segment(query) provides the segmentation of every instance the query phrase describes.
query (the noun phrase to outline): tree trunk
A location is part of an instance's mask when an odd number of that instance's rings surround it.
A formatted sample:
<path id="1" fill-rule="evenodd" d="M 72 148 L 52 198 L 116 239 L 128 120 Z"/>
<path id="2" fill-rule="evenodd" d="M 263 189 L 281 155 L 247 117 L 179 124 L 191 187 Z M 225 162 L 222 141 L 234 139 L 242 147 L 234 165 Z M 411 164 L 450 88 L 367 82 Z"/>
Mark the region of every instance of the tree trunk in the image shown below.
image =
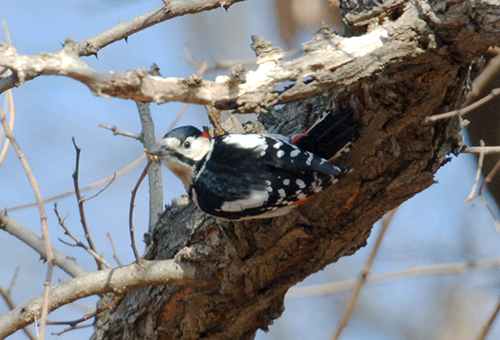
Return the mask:
<path id="1" fill-rule="evenodd" d="M 260 115 L 260 120 L 269 131 L 288 134 L 305 130 L 323 110 L 351 107 L 362 124 L 362 128 L 349 153 L 339 158 L 339 163 L 352 167 L 354 171 L 332 187 L 314 196 L 296 211 L 278 218 L 235 223 L 223 222 L 204 214 L 184 197 L 174 201 L 167 209 L 156 226 L 146 238 L 149 242 L 145 259 L 175 259 L 204 268 L 208 279 L 196 286 L 165 286 L 141 288 L 128 292 L 112 310 L 99 316 L 96 321 L 94 339 L 253 339 L 258 328 L 265 329 L 284 311 L 283 297 L 290 287 L 343 256 L 352 254 L 366 243 L 373 224 L 389 211 L 434 183 L 433 175 L 447 160 L 450 153 L 458 154 L 462 148 L 461 119 L 456 117 L 431 123 L 424 122 L 427 116 L 453 110 L 460 106 L 467 94 L 471 64 L 500 38 L 500 8 L 486 1 L 385 1 L 382 8 L 374 1 L 351 1 L 342 1 L 348 35 L 363 35 L 381 28 L 387 32 L 383 45 L 338 67 L 323 69 L 308 82 L 297 81 L 296 85 L 275 95 L 281 98 L 303 99 Z M 332 32 L 322 28 L 307 48 L 332 37 Z M 248 100 L 237 99 L 217 105 L 245 110 Z M 303 88 L 308 88 L 307 96 L 299 97 Z M 317 60 L 320 69 L 324 60 Z M 260 105 L 267 108 L 270 101 Z"/>

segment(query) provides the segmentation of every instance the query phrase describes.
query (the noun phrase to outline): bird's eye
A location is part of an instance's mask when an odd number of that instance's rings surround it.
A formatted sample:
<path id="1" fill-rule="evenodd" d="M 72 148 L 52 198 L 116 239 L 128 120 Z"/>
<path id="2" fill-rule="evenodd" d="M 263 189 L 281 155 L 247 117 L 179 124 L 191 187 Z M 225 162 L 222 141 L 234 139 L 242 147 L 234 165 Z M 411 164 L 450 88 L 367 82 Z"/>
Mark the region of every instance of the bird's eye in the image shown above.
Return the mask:
<path id="1" fill-rule="evenodd" d="M 187 149 L 188 147 L 189 149 L 191 145 L 190 142 L 186 141 L 185 141 L 183 145 L 185 149 L 186 148 Z"/>

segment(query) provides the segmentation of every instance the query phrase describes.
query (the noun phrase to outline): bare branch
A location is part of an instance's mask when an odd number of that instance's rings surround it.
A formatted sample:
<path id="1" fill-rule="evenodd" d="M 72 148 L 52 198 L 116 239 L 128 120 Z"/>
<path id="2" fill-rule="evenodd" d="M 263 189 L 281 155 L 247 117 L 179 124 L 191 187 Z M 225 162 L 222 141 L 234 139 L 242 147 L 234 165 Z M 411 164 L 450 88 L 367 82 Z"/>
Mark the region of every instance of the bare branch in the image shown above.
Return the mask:
<path id="1" fill-rule="evenodd" d="M 0 214 L 0 228 L 19 239 L 39 253 L 42 259 L 47 260 L 47 257 L 43 240 L 30 230 L 18 222 L 10 218 L 9 216 Z M 60 268 L 72 277 L 79 277 L 87 274 L 87 271 L 78 265 L 75 259 L 69 257 L 52 247 L 52 251 L 56 264 Z"/>
<path id="2" fill-rule="evenodd" d="M 151 164 L 152 164 L 152 160 L 148 158 L 148 162 L 141 175 L 136 185 L 132 191 L 131 200 L 129 210 L 129 227 L 131 242 L 131 246 L 133 250 L 136 261 L 137 262 L 143 261 L 139 254 L 136 247 L 134 234 L 133 221 L 133 213 L 135 198 L 137 191 L 139 187 L 146 175 Z"/>
<path id="3" fill-rule="evenodd" d="M 464 151 L 463 149 L 462 153 L 477 154 L 484 154 L 482 155 L 495 154 L 500 153 L 500 146 L 489 146 L 489 147 L 482 145 L 484 146 L 474 147 L 467 147 Z"/>
<path id="4" fill-rule="evenodd" d="M 150 102 L 163 103 L 171 101 L 181 101 L 186 103 L 207 104 L 220 104 L 228 102 L 242 111 L 260 111 L 275 104 L 288 102 L 322 94 L 324 87 L 334 84 L 340 87 L 348 85 L 352 78 L 334 79 L 326 74 L 332 70 L 357 58 L 384 47 L 389 40 L 387 30 L 379 28 L 362 37 L 344 38 L 335 35 L 326 29 L 318 32 L 316 40 L 304 45 L 306 52 L 305 56 L 289 61 L 281 61 L 285 54 L 274 51 L 259 55 L 259 69 L 246 73 L 247 82 L 233 85 L 228 77 L 218 77 L 215 82 L 203 80 L 196 76 L 192 76 L 186 79 L 180 78 L 164 78 L 148 74 L 146 70 L 139 68 L 133 71 L 110 73 L 96 72 L 78 58 L 78 48 L 75 43 L 68 41 L 63 49 L 53 54 L 26 56 L 17 54 L 14 48 L 6 45 L 0 45 L 0 66 L 6 66 L 15 72 L 19 78 L 28 80 L 40 75 L 65 75 L 86 84 L 96 96 L 115 97 L 130 99 L 140 102 Z M 286 81 L 298 81 L 297 86 L 282 93 L 275 92 L 271 95 L 275 88 Z M 303 80 L 308 77 L 315 79 L 314 86 L 305 86 Z M 0 81 L 0 91 L 5 90 Z M 258 50 L 258 44 L 254 44 L 254 49 Z M 318 65 L 320 59 L 322 64 Z"/>
<path id="5" fill-rule="evenodd" d="M 133 34 L 143 30 L 156 24 L 173 18 L 189 14 L 197 13 L 223 7 L 227 9 L 234 4 L 245 0 L 225 0 L 222 2 L 219 0 L 191 0 L 189 1 L 168 1 L 161 7 L 119 24 L 110 29 L 78 43 L 78 51 L 80 56 L 96 54 L 102 48 L 114 42 L 124 39 Z"/>
<path id="6" fill-rule="evenodd" d="M 245 0 L 226 0 L 221 4 L 221 0 L 195 0 L 191 1 L 171 1 L 157 9 L 156 9 L 132 19 L 121 23 L 103 32 L 82 41 L 76 43 L 74 50 L 75 57 L 82 56 L 95 55 L 102 48 L 112 43 L 126 38 L 131 35 L 163 21 L 188 14 L 191 14 L 223 7 L 226 9 L 235 3 L 241 2 Z M 36 71 L 27 73 L 14 71 L 15 74 L 6 78 L 0 79 L 0 93 L 17 85 L 33 78 L 37 76 Z M 55 54 L 59 54 L 67 46 L 65 46 Z M 66 42 L 73 41 L 71 37 Z M 3 65 L 11 69 L 11 66 Z M 2 53 L 0 45 L 0 54 Z"/>
<path id="7" fill-rule="evenodd" d="M 50 334 L 59 336 L 67 332 L 78 329 L 93 327 L 94 325 L 92 322 L 91 324 L 79 325 L 72 327 L 66 328 L 59 332 L 53 332 Z"/>
<path id="8" fill-rule="evenodd" d="M 479 100 L 463 108 L 445 113 L 428 117 L 426 119 L 427 122 L 434 122 L 438 120 L 449 118 L 458 115 L 464 115 L 486 103 L 499 95 L 500 95 L 500 87 L 492 90 L 490 94 Z"/>
<path id="9" fill-rule="evenodd" d="M 480 177 L 483 165 L 484 157 L 484 150 L 485 144 L 483 140 L 480 140 L 480 147 L 481 149 L 479 153 L 478 161 L 478 165 L 475 177 L 474 184 L 468 197 L 465 201 L 464 203 L 466 203 L 473 199 L 475 196 L 474 192 L 475 193 Z"/>
<path id="10" fill-rule="evenodd" d="M 407 269 L 381 274 L 368 276 L 365 285 L 374 285 L 399 280 L 418 277 L 444 275 L 457 274 L 455 275 L 464 274 L 473 270 L 487 270 L 500 267 L 500 258 L 493 258 L 480 260 L 473 262 L 463 262 L 411 267 Z M 357 279 L 350 279 L 331 283 L 302 287 L 292 287 L 287 293 L 286 298 L 290 299 L 311 297 L 316 296 L 330 295 L 350 290 L 356 286 Z"/>
<path id="11" fill-rule="evenodd" d="M 0 284 L 0 293 L 11 310 L 15 309 L 15 305 L 11 297 L 10 292 L 11 291 L 7 290 Z M 37 340 L 37 338 L 29 328 L 23 326 L 23 330 L 28 337 L 32 340 Z"/>
<path id="12" fill-rule="evenodd" d="M 76 320 L 68 321 L 48 321 L 47 324 L 50 325 L 68 325 L 72 327 L 74 329 L 77 325 L 78 324 L 86 321 L 94 317 L 115 306 L 117 302 L 121 299 L 123 295 L 122 294 L 118 294 L 114 296 L 114 298 L 110 302 L 103 307 L 97 309 L 93 312 L 85 315 L 81 318 Z"/>
<path id="13" fill-rule="evenodd" d="M 40 332 L 40 339 L 44 340 L 46 320 L 46 318 L 48 311 L 48 292 L 49 292 L 53 266 L 54 264 L 54 258 L 50 241 L 47 222 L 47 218 L 43 202 L 38 183 L 29 165 L 25 156 L 16 140 L 14 135 L 6 119 L 5 113 L 0 108 L 0 120 L 6 136 L 10 141 L 19 158 L 31 185 L 36 199 L 41 221 L 41 226 L 48 266 L 47 267 L 47 274 L 45 284 L 45 294 L 46 298 L 43 305 Z"/>
<path id="14" fill-rule="evenodd" d="M 110 181 L 107 183 L 105 187 L 100 190 L 95 194 L 87 198 L 83 198 L 83 200 L 84 202 L 92 199 L 98 196 L 108 188 L 113 182 L 117 176 L 116 172 L 112 177 Z"/>
<path id="15" fill-rule="evenodd" d="M 499 302 L 496 307 L 485 326 L 483 328 L 480 335 L 478 336 L 477 340 L 484 340 L 488 334 L 490 330 L 493 323 L 497 317 L 500 311 L 500 302 Z"/>
<path id="16" fill-rule="evenodd" d="M 114 132 L 112 133 L 115 135 L 120 135 L 136 139 L 140 141 L 142 141 L 142 135 L 129 132 L 118 129 L 115 125 L 111 126 L 104 123 L 100 123 L 99 126 L 110 130 Z"/>
<path id="17" fill-rule="evenodd" d="M 109 185 L 114 179 L 119 177 L 127 173 L 138 165 L 142 163 L 146 157 L 146 155 L 141 155 L 139 158 L 123 169 L 117 172 L 113 175 L 101 180 L 80 189 L 80 193 L 89 190 L 107 183 Z M 65 193 L 50 197 L 44 200 L 43 202 L 46 203 L 57 200 L 64 197 L 75 194 L 74 189 Z M 36 202 L 33 202 L 21 205 L 12 207 L 6 209 L 7 212 L 27 208 L 36 205 Z"/>
<path id="18" fill-rule="evenodd" d="M 84 209 L 84 200 L 81 195 L 79 187 L 79 183 L 78 179 L 79 173 L 79 165 L 81 149 L 77 146 L 74 136 L 72 140 L 74 147 L 76 151 L 76 161 L 75 170 L 72 176 L 73 178 L 74 185 L 77 202 L 81 219 L 81 223 L 85 234 L 85 238 L 86 238 L 90 248 L 94 254 L 98 254 L 94 244 L 87 225 Z M 101 262 L 96 258 L 95 259 L 99 270 L 103 269 Z"/>
<path id="19" fill-rule="evenodd" d="M 485 178 L 482 183 L 479 189 L 479 193 L 477 194 L 481 195 L 484 187 L 487 183 L 489 183 L 496 174 L 500 169 L 500 160 L 499 160 Z"/>
<path id="20" fill-rule="evenodd" d="M 495 225 L 498 232 L 500 232 L 500 222 L 491 208 L 487 202 L 481 197 L 479 197 L 479 200 L 486 206 L 489 211 L 495 222 Z"/>
<path id="21" fill-rule="evenodd" d="M 7 290 L 10 293 L 12 290 L 15 284 L 19 273 L 20 267 L 21 266 L 17 266 L 13 276 L 11 280 L 11 282 Z"/>
<path id="22" fill-rule="evenodd" d="M 341 319 L 337 328 L 334 334 L 331 339 L 333 340 L 337 340 L 345 327 L 347 326 L 347 322 L 349 319 L 354 309 L 355 304 L 363 286 L 364 285 L 371 270 L 374 261 L 377 254 L 386 231 L 390 224 L 397 210 L 398 209 L 393 209 L 388 215 L 382 222 L 382 227 L 373 249 L 361 273 L 351 294 L 348 304 L 347 304 Z"/>
<path id="23" fill-rule="evenodd" d="M 163 185 L 161 169 L 161 163 L 157 162 L 149 162 L 148 174 L 149 194 L 149 231 L 152 231 L 158 220 L 159 216 L 163 211 Z M 147 150 L 153 150 L 156 146 L 156 139 L 154 122 L 151 115 L 150 104 L 146 103 L 136 102 L 139 113 L 142 128 L 141 133 L 143 146 Z M 153 65 L 153 68 L 157 65 Z"/>
<path id="24" fill-rule="evenodd" d="M 121 294 L 134 288 L 155 285 L 170 285 L 199 284 L 203 283 L 205 275 L 194 267 L 174 260 L 152 261 L 144 260 L 138 263 L 131 264 L 123 267 L 98 271 L 73 279 L 60 282 L 49 290 L 50 312 L 64 305 L 82 298 L 98 294 L 110 293 Z M 0 319 L 0 338 L 3 339 L 17 330 L 30 324 L 41 316 L 40 310 L 44 300 L 43 293 L 11 311 Z"/>
<path id="25" fill-rule="evenodd" d="M 108 232 L 107 235 L 110 241 L 113 251 L 113 258 L 115 259 L 119 266 L 122 266 L 122 264 L 118 256 L 115 245 L 112 238 L 111 233 Z"/>
<path id="26" fill-rule="evenodd" d="M 14 127 L 15 115 L 15 111 L 13 98 L 11 89 L 6 94 L 6 98 L 5 103 L 6 101 L 4 112 L 8 112 L 9 114 L 9 125 L 12 131 L 13 131 Z M 10 145 L 10 141 L 7 137 L 0 153 L 0 165 L 2 164 L 7 152 Z M 0 125 L 0 146 L 2 141 L 3 135 L 3 129 Z"/>
<path id="27" fill-rule="evenodd" d="M 108 263 L 103 257 L 98 254 L 92 249 L 87 246 L 79 239 L 73 234 L 65 224 L 65 220 L 66 218 L 63 219 L 60 215 L 57 208 L 57 204 L 54 204 L 54 211 L 58 219 L 58 222 L 60 226 L 64 229 L 66 234 L 72 238 L 76 243 L 77 246 L 82 248 L 84 249 L 95 258 L 96 261 L 103 264 L 108 268 L 113 268 L 113 266 Z"/>

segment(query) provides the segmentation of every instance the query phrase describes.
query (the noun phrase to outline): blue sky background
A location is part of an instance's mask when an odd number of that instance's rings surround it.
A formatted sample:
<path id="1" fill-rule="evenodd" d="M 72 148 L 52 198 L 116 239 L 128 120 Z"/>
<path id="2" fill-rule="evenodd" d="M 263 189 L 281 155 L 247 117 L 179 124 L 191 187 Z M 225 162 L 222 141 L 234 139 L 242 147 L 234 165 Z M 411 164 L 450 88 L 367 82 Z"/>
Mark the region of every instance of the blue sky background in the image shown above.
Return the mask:
<path id="1" fill-rule="evenodd" d="M 72 174 L 74 170 L 75 154 L 71 139 L 73 135 L 82 151 L 80 163 L 80 185 L 85 186 L 109 176 L 123 168 L 143 154 L 140 142 L 113 134 L 97 125 L 102 122 L 131 132 L 140 133 L 140 125 L 135 103 L 129 100 L 99 98 L 91 94 L 87 87 L 71 79 L 58 76 L 42 76 L 12 91 L 17 112 L 14 132 L 37 178 L 43 197 L 49 197 L 73 189 Z M 469 261 L 499 256 L 500 238 L 489 211 L 478 201 L 464 204 L 473 182 L 477 162 L 471 155 L 461 155 L 439 171 L 436 178 L 439 183 L 401 205 L 388 231 L 373 269 L 375 274 L 421 265 Z M 498 269 L 464 274 L 402 280 L 365 288 L 342 339 L 470 339 L 476 337 L 498 301 Z M 183 44 L 188 43 L 198 60 L 209 59 L 209 66 L 217 60 L 253 58 L 250 35 L 262 35 L 282 48 L 271 0 L 251 0 L 231 7 L 227 13 L 222 9 L 175 19 L 162 23 L 100 50 L 98 59 L 91 57 L 82 58 L 91 67 L 102 72 L 149 68 L 155 61 L 164 76 L 187 77 L 197 70 L 179 61 L 189 57 Z M 42 51 L 55 52 L 70 34 L 79 41 L 101 32 L 116 24 L 159 7 L 162 1 L 48 1 L 42 2 L 1 0 L 0 19 L 6 21 L 13 44 L 20 54 L 35 54 Z M 85 204 L 88 223 L 97 248 L 113 264 L 112 251 L 105 233 L 111 232 L 122 262 L 126 264 L 133 261 L 128 232 L 128 207 L 131 193 L 144 164 L 115 181 L 103 194 Z M 267 333 L 259 332 L 258 339 L 330 339 L 350 294 L 340 293 L 330 296 L 286 300 L 286 312 Z M 36 253 L 9 234 L 0 232 L 0 284 L 8 286 L 17 267 L 20 271 L 11 294 L 18 305 L 42 292 L 46 269 Z M 34 201 L 31 188 L 14 151 L 10 150 L 0 169 L 0 207 L 10 207 Z M 376 225 L 367 247 L 310 277 L 299 285 L 310 285 L 357 277 L 381 227 Z M 69 247 L 57 241 L 59 237 L 67 240 L 53 213 L 53 202 L 46 205 L 52 245 L 75 258 L 88 271 L 95 270 L 95 261 L 81 249 Z M 151 104 L 159 139 L 182 107 L 182 102 L 161 105 Z M 49 316 L 49 320 L 73 320 L 94 309 L 96 298 L 88 298 L 60 309 Z M 136 200 L 135 227 L 141 254 L 144 248 L 141 235 L 147 231 L 147 187 L 143 185 Z M 84 240 L 74 195 L 58 200 L 60 215 L 68 214 L 67 225 Z M 37 208 L 12 211 L 9 215 L 36 233 L 41 234 Z M 191 105 L 178 124 L 208 125 L 203 108 Z M 165 203 L 184 192 L 181 182 L 164 170 Z M 50 331 L 60 331 L 63 327 L 49 327 L 48 339 L 70 338 L 87 339 L 92 329 L 79 330 L 59 336 L 51 336 Z M 53 276 L 53 284 L 69 277 L 57 268 Z M 313 30 L 303 30 L 298 37 L 304 42 L 311 38 Z M 489 339 L 500 337 L 500 327 L 495 326 Z M 0 300 L 0 316 L 8 312 L 6 304 Z M 24 339 L 25 335 L 18 331 L 11 339 Z M 5 33 L 0 31 L 0 42 L 6 42 Z M 218 73 L 209 73 L 205 77 L 213 80 Z M 487 194 L 486 199 L 494 206 Z M 2 94 L 0 104 L 5 102 Z"/>

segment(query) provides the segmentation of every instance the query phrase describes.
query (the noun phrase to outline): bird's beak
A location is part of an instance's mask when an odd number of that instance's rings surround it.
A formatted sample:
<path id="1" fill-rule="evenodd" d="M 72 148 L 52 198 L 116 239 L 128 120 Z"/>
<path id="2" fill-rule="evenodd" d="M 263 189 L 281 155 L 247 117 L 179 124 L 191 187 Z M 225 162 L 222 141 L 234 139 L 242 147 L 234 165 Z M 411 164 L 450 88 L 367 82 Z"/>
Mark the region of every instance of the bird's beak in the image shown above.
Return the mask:
<path id="1" fill-rule="evenodd" d="M 163 156 L 167 153 L 165 151 L 160 148 L 158 148 L 151 150 L 147 151 L 147 154 L 154 156 Z"/>

